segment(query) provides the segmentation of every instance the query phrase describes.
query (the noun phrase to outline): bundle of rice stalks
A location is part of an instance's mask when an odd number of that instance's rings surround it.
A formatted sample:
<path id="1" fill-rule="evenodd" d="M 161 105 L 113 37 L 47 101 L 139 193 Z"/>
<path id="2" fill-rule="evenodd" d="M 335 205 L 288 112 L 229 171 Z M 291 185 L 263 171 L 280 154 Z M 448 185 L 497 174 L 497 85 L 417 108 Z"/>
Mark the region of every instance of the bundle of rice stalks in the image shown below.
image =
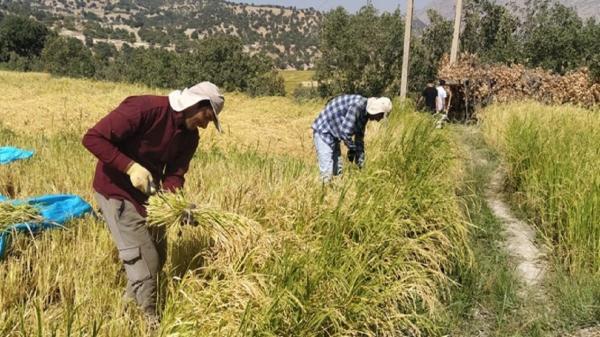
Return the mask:
<path id="1" fill-rule="evenodd" d="M 262 264 L 270 254 L 271 238 L 261 225 L 255 221 L 234 213 L 227 212 L 207 206 L 194 206 L 187 201 L 182 193 L 163 193 L 150 197 L 147 209 L 149 226 L 162 226 L 167 227 L 168 232 L 181 231 L 181 224 L 191 224 L 184 230 L 189 231 L 199 245 L 198 252 L 213 266 L 206 266 L 207 269 L 232 269 L 240 270 L 250 264 Z"/>
<path id="2" fill-rule="evenodd" d="M 0 231 L 6 230 L 9 226 L 20 223 L 29 222 L 38 222 L 42 220 L 39 211 L 36 207 L 26 204 L 21 204 L 15 205 L 9 202 L 0 202 Z"/>

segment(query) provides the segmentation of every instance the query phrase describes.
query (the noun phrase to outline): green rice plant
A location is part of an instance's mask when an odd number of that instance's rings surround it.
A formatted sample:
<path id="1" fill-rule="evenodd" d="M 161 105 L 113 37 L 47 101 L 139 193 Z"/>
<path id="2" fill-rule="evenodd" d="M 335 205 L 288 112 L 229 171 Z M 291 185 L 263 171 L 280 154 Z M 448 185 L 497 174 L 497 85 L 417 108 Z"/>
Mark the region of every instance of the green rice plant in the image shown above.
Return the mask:
<path id="1" fill-rule="evenodd" d="M 14 204 L 10 202 L 0 202 L 0 232 L 5 230 L 10 226 L 15 224 L 29 222 L 38 222 L 42 220 L 38 209 L 34 206 L 27 204 Z"/>
<path id="2" fill-rule="evenodd" d="M 600 164 L 600 123 L 597 112 L 571 107 L 552 107 L 534 103 L 522 103 L 492 107 L 485 110 L 483 127 L 486 140 L 498 150 L 506 166 L 507 173 L 506 182 L 507 187 L 513 194 L 513 201 L 538 227 L 544 238 L 553 248 L 555 258 L 573 273 L 600 273 L 600 198 L 600 175 L 598 171 Z"/>

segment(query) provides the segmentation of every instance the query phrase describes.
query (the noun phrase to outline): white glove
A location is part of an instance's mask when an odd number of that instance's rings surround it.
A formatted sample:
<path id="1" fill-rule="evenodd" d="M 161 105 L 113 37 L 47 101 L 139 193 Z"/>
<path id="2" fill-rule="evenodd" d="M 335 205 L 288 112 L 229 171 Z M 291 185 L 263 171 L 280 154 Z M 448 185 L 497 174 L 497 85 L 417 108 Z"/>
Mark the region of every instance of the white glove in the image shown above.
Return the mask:
<path id="1" fill-rule="evenodd" d="M 151 173 L 145 168 L 136 162 L 132 162 L 126 173 L 130 176 L 130 179 L 133 186 L 147 195 L 152 194 L 153 180 Z"/>

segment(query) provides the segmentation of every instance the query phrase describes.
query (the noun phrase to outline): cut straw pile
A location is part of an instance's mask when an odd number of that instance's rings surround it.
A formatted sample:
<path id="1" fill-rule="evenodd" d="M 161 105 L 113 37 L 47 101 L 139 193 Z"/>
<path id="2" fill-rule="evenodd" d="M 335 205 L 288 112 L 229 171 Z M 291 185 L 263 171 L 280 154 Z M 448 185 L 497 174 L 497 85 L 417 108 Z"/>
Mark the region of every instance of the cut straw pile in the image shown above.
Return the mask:
<path id="1" fill-rule="evenodd" d="M 182 229 L 192 231 L 194 237 L 199 244 L 198 253 L 204 256 L 217 270 L 234 266 L 237 270 L 248 264 L 261 264 L 270 254 L 270 237 L 260 224 L 253 220 L 234 213 L 227 212 L 207 206 L 202 206 L 190 208 L 191 204 L 187 201 L 182 193 L 165 193 L 150 197 L 148 205 L 148 226 L 167 227 L 167 232 L 173 233 Z M 193 219 L 194 225 L 181 227 L 189 216 Z"/>
<path id="2" fill-rule="evenodd" d="M 476 55 L 468 54 L 463 54 L 456 64 L 450 64 L 448 54 L 442 59 L 438 70 L 439 78 L 460 83 L 465 80 L 469 80 L 470 100 L 478 104 L 491 98 L 491 102 L 511 102 L 524 99 L 532 99 L 550 104 L 564 104 L 568 103 L 588 107 L 600 104 L 600 83 L 593 83 L 587 68 L 582 68 L 568 73 L 562 76 L 540 68 L 531 69 L 519 64 L 506 65 L 502 64 L 483 64 Z"/>
<path id="3" fill-rule="evenodd" d="M 41 221 L 41 217 L 39 211 L 36 207 L 26 204 L 15 205 L 9 202 L 0 202 L 0 231 L 6 230 L 9 226 L 20 223 L 29 222 L 36 222 Z"/>

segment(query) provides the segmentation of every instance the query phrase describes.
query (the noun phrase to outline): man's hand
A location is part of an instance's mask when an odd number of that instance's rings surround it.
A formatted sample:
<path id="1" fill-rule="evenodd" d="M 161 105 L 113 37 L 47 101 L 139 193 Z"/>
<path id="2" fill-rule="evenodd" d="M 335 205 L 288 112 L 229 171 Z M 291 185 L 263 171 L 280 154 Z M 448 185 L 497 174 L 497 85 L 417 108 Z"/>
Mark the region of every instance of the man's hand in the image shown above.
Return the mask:
<path id="1" fill-rule="evenodd" d="M 151 173 L 145 168 L 136 162 L 132 162 L 128 169 L 126 173 L 129 175 L 132 185 L 136 188 L 144 193 L 144 194 L 148 195 L 152 193 L 153 179 Z"/>
<path id="2" fill-rule="evenodd" d="M 360 169 L 362 169 L 364 165 L 365 159 L 365 154 L 363 150 L 362 152 L 358 153 L 356 157 L 356 163 Z"/>
<path id="3" fill-rule="evenodd" d="M 355 150 L 348 150 L 347 154 L 349 162 L 354 162 L 356 158 L 356 154 Z"/>
<path id="4" fill-rule="evenodd" d="M 194 219 L 192 211 L 198 207 L 195 204 L 191 203 L 185 208 L 184 213 L 184 215 L 182 219 L 181 224 L 182 226 L 185 225 L 197 226 L 199 223 Z"/>

